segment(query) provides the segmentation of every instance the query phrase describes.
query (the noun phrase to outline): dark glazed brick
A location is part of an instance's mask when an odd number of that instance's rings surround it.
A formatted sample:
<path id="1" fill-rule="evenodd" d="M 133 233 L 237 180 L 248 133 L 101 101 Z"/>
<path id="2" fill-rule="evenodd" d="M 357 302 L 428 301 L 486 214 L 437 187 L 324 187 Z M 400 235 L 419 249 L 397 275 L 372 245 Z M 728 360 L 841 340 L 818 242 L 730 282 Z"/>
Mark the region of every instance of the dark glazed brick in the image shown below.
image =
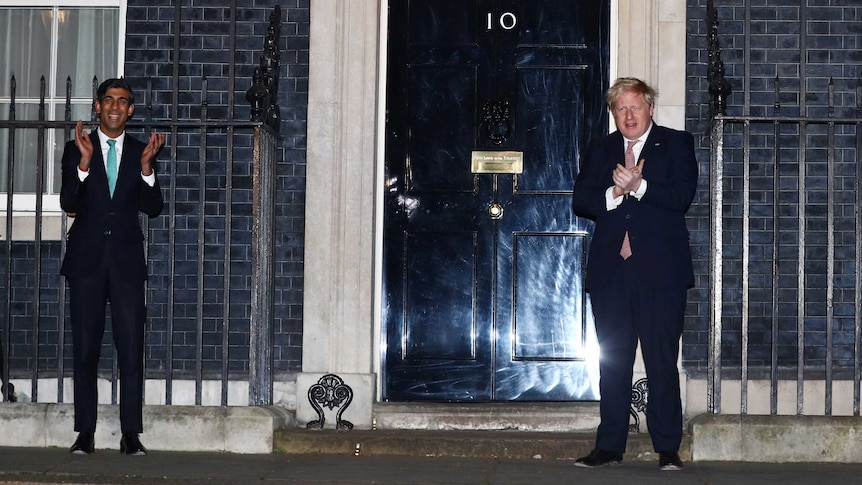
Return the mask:
<path id="1" fill-rule="evenodd" d="M 205 341 L 222 344 L 221 315 L 231 314 L 231 379 L 241 379 L 248 370 L 248 317 L 250 313 L 251 215 L 251 137 L 238 133 L 235 143 L 232 189 L 230 309 L 224 309 L 224 221 L 226 138 L 223 130 L 210 131 L 207 153 L 207 225 L 214 216 L 219 224 L 205 233 L 207 263 L 202 286 L 198 279 L 199 169 L 199 133 L 180 132 L 160 154 L 157 169 L 165 198 L 173 194 L 162 215 L 149 221 L 148 246 L 150 276 L 147 289 L 147 377 L 163 378 L 166 368 L 169 304 L 173 304 L 173 365 L 175 378 L 194 378 L 195 361 L 188 349 L 194 343 L 199 285 L 205 290 L 203 313 L 216 319 L 205 323 Z M 264 39 L 275 0 L 263 0 L 230 13 L 230 0 L 209 0 L 198 5 L 181 2 L 181 50 L 178 56 L 174 53 L 174 0 L 129 0 L 127 14 L 124 76 L 132 83 L 137 100 L 134 122 L 143 122 L 146 118 L 169 119 L 172 114 L 174 57 L 180 59 L 178 117 L 183 121 L 200 121 L 202 74 L 208 77 L 208 120 L 215 121 L 227 117 L 246 122 L 249 111 L 245 95 L 263 49 Z M 296 90 L 296 86 L 307 86 L 309 0 L 279 2 L 282 7 L 282 35 L 279 40 L 282 64 L 278 102 L 284 115 L 279 160 L 289 151 L 290 161 L 279 161 L 277 187 L 289 187 L 296 196 L 277 198 L 275 228 L 280 247 L 274 273 L 275 374 L 299 371 L 301 363 L 302 312 L 293 309 L 302 299 L 302 268 L 305 186 L 305 128 L 307 108 L 307 89 Z M 6 275 L 11 270 L 13 323 L 10 335 L 13 374 L 32 375 L 32 313 L 34 253 L 32 243 L 13 243 L 13 268 L 5 267 L 5 255 L 0 261 L 0 289 L 5 294 Z M 68 302 L 57 302 L 65 281 L 57 274 L 60 260 L 59 242 L 43 243 L 42 256 L 40 341 L 39 360 L 55 369 L 58 356 L 58 334 L 56 317 L 63 303 L 68 326 Z M 238 18 L 235 92 L 228 92 L 229 35 L 231 18 Z M 221 372 L 221 351 L 205 348 L 204 372 L 214 376 Z M 176 145 L 178 157 L 174 168 L 170 162 L 171 143 Z M 71 354 L 71 336 L 67 336 L 63 352 L 67 359 Z M 178 229 L 171 248 L 168 229 L 172 224 Z M 146 92 L 147 78 L 151 80 L 153 94 Z M 232 95 L 234 106 L 231 114 L 227 104 Z M 110 359 L 103 359 L 103 365 L 110 372 Z M 111 355 L 109 343 L 103 355 Z M 66 373 L 71 376 L 71 365 L 66 365 Z M 148 114 L 147 100 L 154 106 Z"/>
<path id="2" fill-rule="evenodd" d="M 751 115 L 772 116 L 779 100 L 781 116 L 829 116 L 827 87 L 832 79 L 835 118 L 856 116 L 856 92 L 861 61 L 855 33 L 862 31 L 859 22 L 862 6 L 852 0 L 823 0 L 805 3 L 806 11 L 800 11 L 800 2 L 793 0 L 752 1 L 751 17 L 746 23 L 744 2 L 736 0 L 714 0 L 720 22 L 718 31 L 725 71 L 734 90 L 728 100 L 728 115 L 742 115 L 745 102 Z M 770 366 L 772 311 L 772 166 L 770 154 L 774 157 L 775 145 L 770 126 L 761 135 L 752 126 L 751 176 L 766 175 L 762 180 L 751 179 L 752 219 L 750 241 L 763 246 L 752 246 L 749 279 L 749 330 L 763 329 L 763 333 L 749 333 L 751 366 Z M 806 155 L 806 253 L 804 289 L 805 293 L 805 364 L 823 367 L 826 288 L 826 154 L 827 138 L 822 128 L 810 125 Z M 780 141 L 780 240 L 778 265 L 779 295 L 779 366 L 797 366 L 797 327 L 798 217 L 798 132 L 785 125 Z M 728 127 L 725 156 L 724 239 L 734 244 L 724 246 L 724 296 L 725 316 L 739 315 L 741 284 L 741 222 L 742 154 L 738 128 Z M 687 89 L 686 127 L 703 135 L 697 152 L 703 178 L 709 175 L 708 103 L 705 0 L 688 0 Z M 852 213 L 856 197 L 853 183 L 844 183 L 835 180 L 835 201 L 844 201 L 847 219 L 841 219 L 842 205 L 836 206 L 835 241 L 836 275 L 833 308 L 852 311 L 855 293 L 840 289 L 854 283 L 855 231 Z M 706 370 L 710 320 L 709 292 L 691 291 L 682 351 L 684 368 L 699 371 Z M 698 284 L 709 286 L 709 197 L 697 197 L 688 216 Z M 724 325 L 723 364 L 739 366 L 740 322 L 728 318 Z M 853 343 L 842 333 L 835 332 L 833 355 L 837 368 L 853 368 Z M 855 160 L 855 138 L 834 138 L 837 159 Z M 746 53 L 745 24 L 749 25 L 751 51 Z M 746 55 L 751 63 L 751 79 L 744 79 Z M 776 101 L 775 76 L 779 77 L 780 92 Z M 744 100 L 746 85 L 750 92 Z"/>

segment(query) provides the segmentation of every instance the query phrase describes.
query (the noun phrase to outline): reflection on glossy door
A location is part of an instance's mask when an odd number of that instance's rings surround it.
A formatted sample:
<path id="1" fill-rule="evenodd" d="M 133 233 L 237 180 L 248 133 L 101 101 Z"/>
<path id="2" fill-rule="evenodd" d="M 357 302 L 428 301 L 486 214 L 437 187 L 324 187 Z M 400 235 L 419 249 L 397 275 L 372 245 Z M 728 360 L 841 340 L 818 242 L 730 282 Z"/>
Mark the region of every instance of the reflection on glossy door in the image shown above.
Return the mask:
<path id="1" fill-rule="evenodd" d="M 573 2 L 558 0 L 530 2 L 494 0 L 390 0 L 384 228 L 383 395 L 388 400 L 468 401 L 545 400 L 597 400 L 597 350 L 583 277 L 591 224 L 572 215 L 571 190 L 577 171 L 579 154 L 591 137 L 605 133 L 607 122 L 602 96 L 606 83 L 608 1 Z M 471 153 L 522 152 L 522 173 L 471 172 Z"/>

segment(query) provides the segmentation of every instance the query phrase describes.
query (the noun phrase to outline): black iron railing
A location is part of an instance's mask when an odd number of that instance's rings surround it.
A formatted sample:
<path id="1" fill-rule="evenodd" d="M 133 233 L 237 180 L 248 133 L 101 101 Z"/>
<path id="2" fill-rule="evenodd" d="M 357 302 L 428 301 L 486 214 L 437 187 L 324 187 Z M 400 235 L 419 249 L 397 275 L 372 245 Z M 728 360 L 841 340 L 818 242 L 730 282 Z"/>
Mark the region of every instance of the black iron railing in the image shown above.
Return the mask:
<path id="1" fill-rule="evenodd" d="M 165 337 L 157 343 L 147 343 L 146 379 L 164 382 L 164 404 L 173 404 L 175 379 L 194 380 L 195 404 L 202 405 L 205 382 L 221 382 L 220 405 L 227 405 L 231 381 L 248 381 L 248 405 L 272 404 L 272 343 L 275 186 L 279 141 L 278 131 L 277 80 L 279 72 L 278 43 L 281 19 L 280 7 L 274 7 L 256 79 L 247 96 L 253 107 L 251 121 L 208 120 L 208 81 L 204 77 L 200 88 L 201 120 L 180 120 L 177 114 L 179 101 L 175 87 L 171 120 L 153 119 L 153 82 L 148 80 L 144 103 L 137 103 L 136 120 L 143 113 L 143 120 L 130 122 L 127 128 L 131 134 L 167 133 L 166 145 L 159 157 L 162 168 L 158 173 L 167 203 L 165 213 L 151 223 L 141 218 L 147 239 L 145 246 L 151 274 L 147 290 L 148 320 L 159 319 L 159 324 L 146 327 Z M 63 402 L 71 394 L 64 381 L 71 375 L 65 285 L 57 272 L 65 247 L 68 215 L 54 213 L 60 220 L 59 240 L 44 238 L 42 229 L 47 223 L 43 204 L 47 165 L 46 135 L 53 130 L 66 143 L 77 120 L 72 120 L 71 79 L 67 79 L 64 121 L 46 120 L 44 79 L 40 90 L 39 115 L 37 120 L 17 120 L 16 83 L 12 77 L 8 120 L 0 120 L 0 132 L 7 131 L 6 184 L 5 234 L 0 247 L 4 264 L 0 271 L 5 297 L 0 308 L 0 373 L 5 401 L 15 400 L 22 389 L 15 390 L 11 381 L 30 382 L 28 401 L 40 402 L 45 380 L 56 379 L 56 402 Z M 13 197 L 22 193 L 15 185 L 15 169 L 36 170 L 35 209 L 22 216 L 14 211 Z M 16 155 L 16 132 L 36 132 L 37 148 L 36 160 L 20 160 Z M 14 240 L 13 220 L 31 219 L 35 233 L 25 241 Z M 233 113 L 235 68 L 231 57 L 227 113 Z M 112 403 L 117 403 L 117 359 L 110 364 Z M 180 349 L 185 361 L 194 360 L 193 367 L 174 368 L 175 349 Z M 28 267 L 21 271 L 13 254 L 27 253 Z M 236 335 L 248 335 L 248 342 L 236 343 Z M 21 309 L 28 313 L 26 325 L 22 325 Z M 248 295 L 247 301 L 235 302 L 236 295 Z M 194 331 L 188 331 L 189 321 L 194 321 Z M 236 34 L 231 30 L 232 51 Z M 179 72 L 175 63 L 174 86 Z M 93 114 L 89 124 L 98 124 Z M 213 355 L 212 349 L 220 349 L 220 355 Z M 93 93 L 99 82 L 93 79 Z"/>
<path id="2" fill-rule="evenodd" d="M 828 81 L 828 106 L 807 109 L 804 77 L 800 85 L 799 104 L 789 108 L 782 106 L 781 79 L 774 79 L 774 102 L 771 115 L 753 117 L 750 113 L 750 11 L 746 15 L 743 92 L 739 93 L 741 115 L 726 115 L 729 92 L 718 42 L 716 13 L 712 1 L 708 2 L 711 112 L 710 200 L 711 215 L 710 264 L 710 349 L 708 375 L 708 410 L 721 413 L 722 382 L 739 381 L 740 414 L 748 414 L 752 376 L 769 384 L 769 413 L 784 414 L 779 393 L 795 384 L 795 414 L 811 414 L 805 403 L 807 381 L 814 391 L 810 395 L 820 395 L 822 385 L 822 414 L 833 415 L 834 387 L 840 384 L 853 396 L 852 413 L 859 416 L 862 340 L 862 168 L 862 80 L 856 90 L 856 108 L 853 116 L 836 115 L 833 80 Z M 805 73 L 805 27 L 800 30 L 801 73 Z M 802 8 L 800 24 L 805 26 L 806 8 Z M 846 411 L 850 403 L 840 402 Z"/>

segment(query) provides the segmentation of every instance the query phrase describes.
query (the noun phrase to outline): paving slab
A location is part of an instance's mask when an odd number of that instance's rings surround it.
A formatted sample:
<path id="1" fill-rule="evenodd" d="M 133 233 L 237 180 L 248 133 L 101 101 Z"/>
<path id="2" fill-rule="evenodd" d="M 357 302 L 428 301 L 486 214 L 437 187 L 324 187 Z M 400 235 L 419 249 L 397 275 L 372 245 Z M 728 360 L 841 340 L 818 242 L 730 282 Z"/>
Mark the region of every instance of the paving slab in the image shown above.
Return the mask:
<path id="1" fill-rule="evenodd" d="M 661 472 L 654 461 L 625 461 L 617 466 L 594 469 L 576 468 L 571 460 L 534 459 L 530 460 L 479 458 L 397 456 L 365 456 L 322 454 L 244 454 L 201 452 L 177 452 L 157 451 L 143 457 L 126 457 L 113 450 L 99 450 L 91 456 L 72 456 L 63 448 L 0 448 L 0 484 L 40 484 L 45 483 L 90 484 L 224 485 L 263 484 L 353 485 L 364 484 L 397 485 L 463 485 L 630 484 L 644 485 L 659 484 L 728 484 L 862 484 L 862 464 L 788 463 L 689 462 L 680 472 Z"/>

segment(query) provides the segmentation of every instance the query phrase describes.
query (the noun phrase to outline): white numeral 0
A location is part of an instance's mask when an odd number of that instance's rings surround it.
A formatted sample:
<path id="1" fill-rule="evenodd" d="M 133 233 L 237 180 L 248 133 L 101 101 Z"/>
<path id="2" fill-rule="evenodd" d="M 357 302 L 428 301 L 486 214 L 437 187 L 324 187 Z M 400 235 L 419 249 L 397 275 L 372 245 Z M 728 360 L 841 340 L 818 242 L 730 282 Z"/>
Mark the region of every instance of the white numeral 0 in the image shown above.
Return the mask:
<path id="1" fill-rule="evenodd" d="M 517 18 L 512 12 L 506 12 L 501 14 L 498 22 L 501 27 L 506 30 L 510 30 L 514 29 L 517 24 Z M 493 14 L 488 12 L 487 17 L 487 30 L 491 30 L 494 28 L 493 21 Z"/>

